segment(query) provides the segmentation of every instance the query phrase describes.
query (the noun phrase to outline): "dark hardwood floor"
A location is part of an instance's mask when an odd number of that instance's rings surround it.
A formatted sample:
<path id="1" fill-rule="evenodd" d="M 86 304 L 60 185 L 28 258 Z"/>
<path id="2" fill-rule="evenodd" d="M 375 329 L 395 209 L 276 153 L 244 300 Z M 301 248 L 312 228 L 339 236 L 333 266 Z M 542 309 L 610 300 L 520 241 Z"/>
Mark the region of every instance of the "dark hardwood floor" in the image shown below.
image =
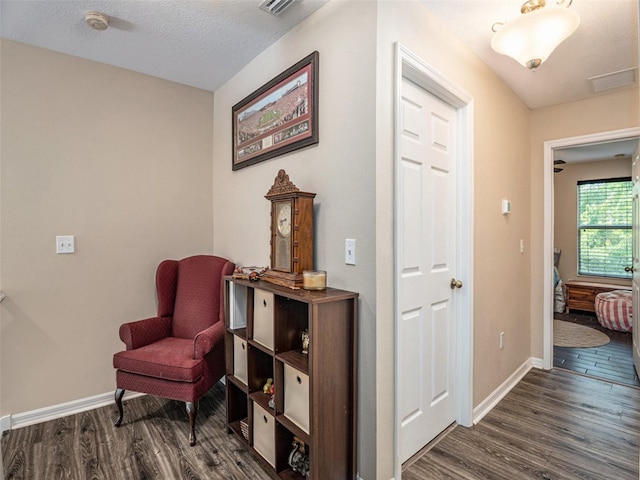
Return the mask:
<path id="1" fill-rule="evenodd" d="M 533 369 L 478 425 L 471 428 L 456 427 L 425 454 L 404 470 L 403 480 L 523 480 L 536 479 L 559 480 L 638 480 L 638 448 L 640 444 L 640 390 L 555 369 L 551 373 Z M 272 478 L 245 448 L 242 440 L 225 432 L 224 385 L 218 384 L 201 400 L 197 429 L 198 443 L 194 448 L 188 445 L 187 416 L 181 403 L 147 396 L 125 401 L 125 416 L 121 428 L 115 428 L 112 422 L 117 414 L 114 405 L 6 432 L 1 442 L 5 480 L 55 480 L 60 479 L 83 480 L 156 479 L 160 480 L 241 479 L 266 480 Z"/>
<path id="2" fill-rule="evenodd" d="M 402 480 L 540 480 L 638 480 L 639 466 L 640 416 L 640 390 L 591 378 L 554 368 L 551 372 L 533 370 L 488 414 L 472 428 L 456 427 L 416 461 L 403 470 Z"/>
<path id="3" fill-rule="evenodd" d="M 219 383 L 200 401 L 196 429 L 198 445 L 190 448 L 188 438 L 188 417 L 183 403 L 149 396 L 140 397 L 124 402 L 124 421 L 118 429 L 112 425 L 118 413 L 114 405 L 10 431 L 2 437 L 2 451 L 5 480 L 55 480 L 59 479 L 80 480 L 126 480 L 137 479 L 152 480 L 245 479 L 264 480 L 272 478 L 246 449 L 238 436 L 226 433 L 226 418 L 224 402 L 224 385 Z"/>
<path id="4" fill-rule="evenodd" d="M 610 342 L 606 345 L 590 348 L 570 348 L 554 346 L 554 367 L 560 368 L 622 384 L 640 387 L 640 381 L 633 365 L 632 334 L 627 332 L 620 332 L 607 329 L 600 325 L 595 315 L 589 312 L 574 312 L 565 314 L 553 314 L 556 319 L 572 322 L 599 330 L 610 337 Z"/>

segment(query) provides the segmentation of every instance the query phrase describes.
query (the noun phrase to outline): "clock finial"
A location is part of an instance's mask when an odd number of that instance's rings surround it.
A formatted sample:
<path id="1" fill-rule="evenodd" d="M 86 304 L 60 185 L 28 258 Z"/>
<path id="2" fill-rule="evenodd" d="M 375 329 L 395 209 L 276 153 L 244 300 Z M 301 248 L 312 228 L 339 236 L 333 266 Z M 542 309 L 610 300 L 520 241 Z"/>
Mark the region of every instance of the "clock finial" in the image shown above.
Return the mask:
<path id="1" fill-rule="evenodd" d="M 266 195 L 267 198 L 273 195 L 277 195 L 285 193 L 296 192 L 300 190 L 290 181 L 289 176 L 284 169 L 280 169 L 277 175 L 274 180 L 274 183 L 269 190 Z"/>

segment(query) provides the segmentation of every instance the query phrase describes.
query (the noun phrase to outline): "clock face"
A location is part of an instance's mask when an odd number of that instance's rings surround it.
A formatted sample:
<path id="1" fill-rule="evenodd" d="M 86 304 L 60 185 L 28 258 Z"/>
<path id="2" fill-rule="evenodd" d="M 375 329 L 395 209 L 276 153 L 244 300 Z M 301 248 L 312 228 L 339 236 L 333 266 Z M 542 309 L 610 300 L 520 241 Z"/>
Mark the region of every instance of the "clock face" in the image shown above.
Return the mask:
<path id="1" fill-rule="evenodd" d="M 279 202 L 274 204 L 275 220 L 274 231 L 275 229 L 273 252 L 273 268 L 285 271 L 290 272 L 292 267 L 291 262 L 291 244 L 292 222 L 292 211 L 290 202 Z"/>
<path id="2" fill-rule="evenodd" d="M 278 232 L 281 236 L 286 237 L 290 236 L 291 230 L 291 203 L 285 203 L 283 204 L 278 204 L 277 222 L 277 226 Z"/>

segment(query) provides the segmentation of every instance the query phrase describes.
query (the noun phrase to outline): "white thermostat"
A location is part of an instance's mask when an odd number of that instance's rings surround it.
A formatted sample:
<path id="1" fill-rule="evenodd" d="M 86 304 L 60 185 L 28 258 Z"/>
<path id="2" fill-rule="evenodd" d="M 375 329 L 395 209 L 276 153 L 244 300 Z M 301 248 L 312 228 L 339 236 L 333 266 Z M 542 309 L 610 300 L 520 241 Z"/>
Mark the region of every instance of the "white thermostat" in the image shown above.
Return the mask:
<path id="1" fill-rule="evenodd" d="M 510 213 L 511 211 L 511 203 L 509 200 L 503 199 L 502 202 L 502 214 L 505 215 Z"/>

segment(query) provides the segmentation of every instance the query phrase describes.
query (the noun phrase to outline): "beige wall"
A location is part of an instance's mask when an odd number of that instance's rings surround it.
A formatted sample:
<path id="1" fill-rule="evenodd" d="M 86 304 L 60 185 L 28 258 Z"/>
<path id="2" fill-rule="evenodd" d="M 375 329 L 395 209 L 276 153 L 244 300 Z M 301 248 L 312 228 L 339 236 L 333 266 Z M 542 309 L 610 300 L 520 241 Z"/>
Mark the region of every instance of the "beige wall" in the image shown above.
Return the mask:
<path id="1" fill-rule="evenodd" d="M 300 189 L 316 192 L 316 267 L 328 270 L 328 285 L 360 292 L 359 471 L 364 480 L 388 479 L 393 476 L 394 361 L 393 232 L 393 136 L 394 42 L 399 41 L 474 97 L 474 279 L 464 279 L 474 295 L 474 406 L 479 404 L 531 355 L 541 357 L 542 143 L 547 140 L 638 125 L 638 92 L 622 92 L 531 113 L 499 79 L 437 21 L 420 1 L 349 2 L 333 0 L 268 49 L 213 94 L 114 68 L 2 40 L 0 100 L 2 107 L 0 237 L 0 285 L 9 296 L 0 306 L 2 375 L 0 415 L 22 412 L 109 391 L 114 387 L 110 356 L 122 346 L 116 336 L 119 323 L 154 313 L 153 271 L 159 260 L 212 250 L 241 264 L 269 264 L 269 203 L 264 197 L 279 168 L 284 168 Z M 231 106 L 313 50 L 320 51 L 320 145 L 231 172 Z M 76 234 L 77 254 L 63 257 L 54 253 L 54 237 L 60 234 Z M 343 265 L 344 238 L 357 239 L 357 266 Z M 501 198 L 512 200 L 512 215 L 500 214 Z M 505 331 L 505 350 L 498 350 L 499 332 Z M 520 238 L 525 241 L 525 254 L 519 254 Z"/>
<path id="2" fill-rule="evenodd" d="M 119 324 L 155 314 L 154 269 L 162 259 L 211 252 L 213 243 L 212 218 L 212 93 L 10 41 L 1 40 L 1 99 L 2 110 L 1 153 L 0 278 L 7 297 L 0 305 L 1 325 L 2 391 L 0 415 L 14 414 L 108 392 L 116 387 L 111 355 L 123 347 L 118 337 Z M 55 235 L 76 235 L 76 254 L 56 255 Z"/>
<path id="3" fill-rule="evenodd" d="M 562 165 L 563 171 L 554 175 L 554 246 L 562 250 L 561 256 L 558 268 L 561 277 L 565 282 L 570 279 L 578 279 L 577 272 L 577 182 L 581 180 L 590 180 L 631 176 L 631 160 L 627 158 Z M 579 280 L 631 285 L 630 280 L 598 277 L 580 276 Z"/>
<path id="4" fill-rule="evenodd" d="M 375 368 L 376 309 L 375 290 L 375 201 L 375 48 L 375 30 L 376 14 L 374 2 L 348 2 L 332 1 L 264 52 L 215 93 L 214 118 L 214 203 L 216 207 L 214 223 L 214 241 L 217 251 L 244 265 L 269 265 L 269 201 L 264 198 L 279 169 L 284 168 L 292 180 L 301 190 L 315 192 L 315 266 L 328 272 L 328 286 L 360 292 L 359 341 L 359 473 L 367 480 L 376 479 Z M 254 90 L 316 49 L 319 53 L 319 129 L 320 141 L 318 145 L 232 172 L 231 167 L 231 107 Z M 356 239 L 356 266 L 344 265 L 344 245 L 346 237 Z"/>
<path id="5" fill-rule="evenodd" d="M 445 29 L 420 2 L 380 2 L 378 10 L 377 131 L 377 193 L 376 197 L 377 237 L 377 381 L 378 479 L 388 479 L 393 475 L 393 387 L 394 383 L 393 258 L 385 252 L 393 251 L 393 130 L 394 44 L 397 40 L 474 97 L 474 222 L 474 279 L 463 279 L 474 294 L 474 374 L 473 397 L 476 406 L 483 400 L 529 358 L 529 287 L 530 283 L 529 164 L 529 110 L 486 66 Z M 512 201 L 512 213 L 508 216 L 501 215 L 501 201 L 504 197 Z M 499 333 L 505 331 L 505 349 L 499 350 Z M 520 238 L 528 248 L 522 256 L 519 252 Z"/>
<path id="6" fill-rule="evenodd" d="M 532 250 L 531 281 L 531 355 L 541 359 L 543 355 L 543 256 L 544 222 L 543 214 L 544 190 L 543 166 L 544 152 L 544 142 L 554 140 L 635 127 L 640 125 L 638 88 L 623 90 L 585 100 L 534 110 L 531 119 L 531 150 L 530 154 L 531 196 L 531 244 Z"/>

